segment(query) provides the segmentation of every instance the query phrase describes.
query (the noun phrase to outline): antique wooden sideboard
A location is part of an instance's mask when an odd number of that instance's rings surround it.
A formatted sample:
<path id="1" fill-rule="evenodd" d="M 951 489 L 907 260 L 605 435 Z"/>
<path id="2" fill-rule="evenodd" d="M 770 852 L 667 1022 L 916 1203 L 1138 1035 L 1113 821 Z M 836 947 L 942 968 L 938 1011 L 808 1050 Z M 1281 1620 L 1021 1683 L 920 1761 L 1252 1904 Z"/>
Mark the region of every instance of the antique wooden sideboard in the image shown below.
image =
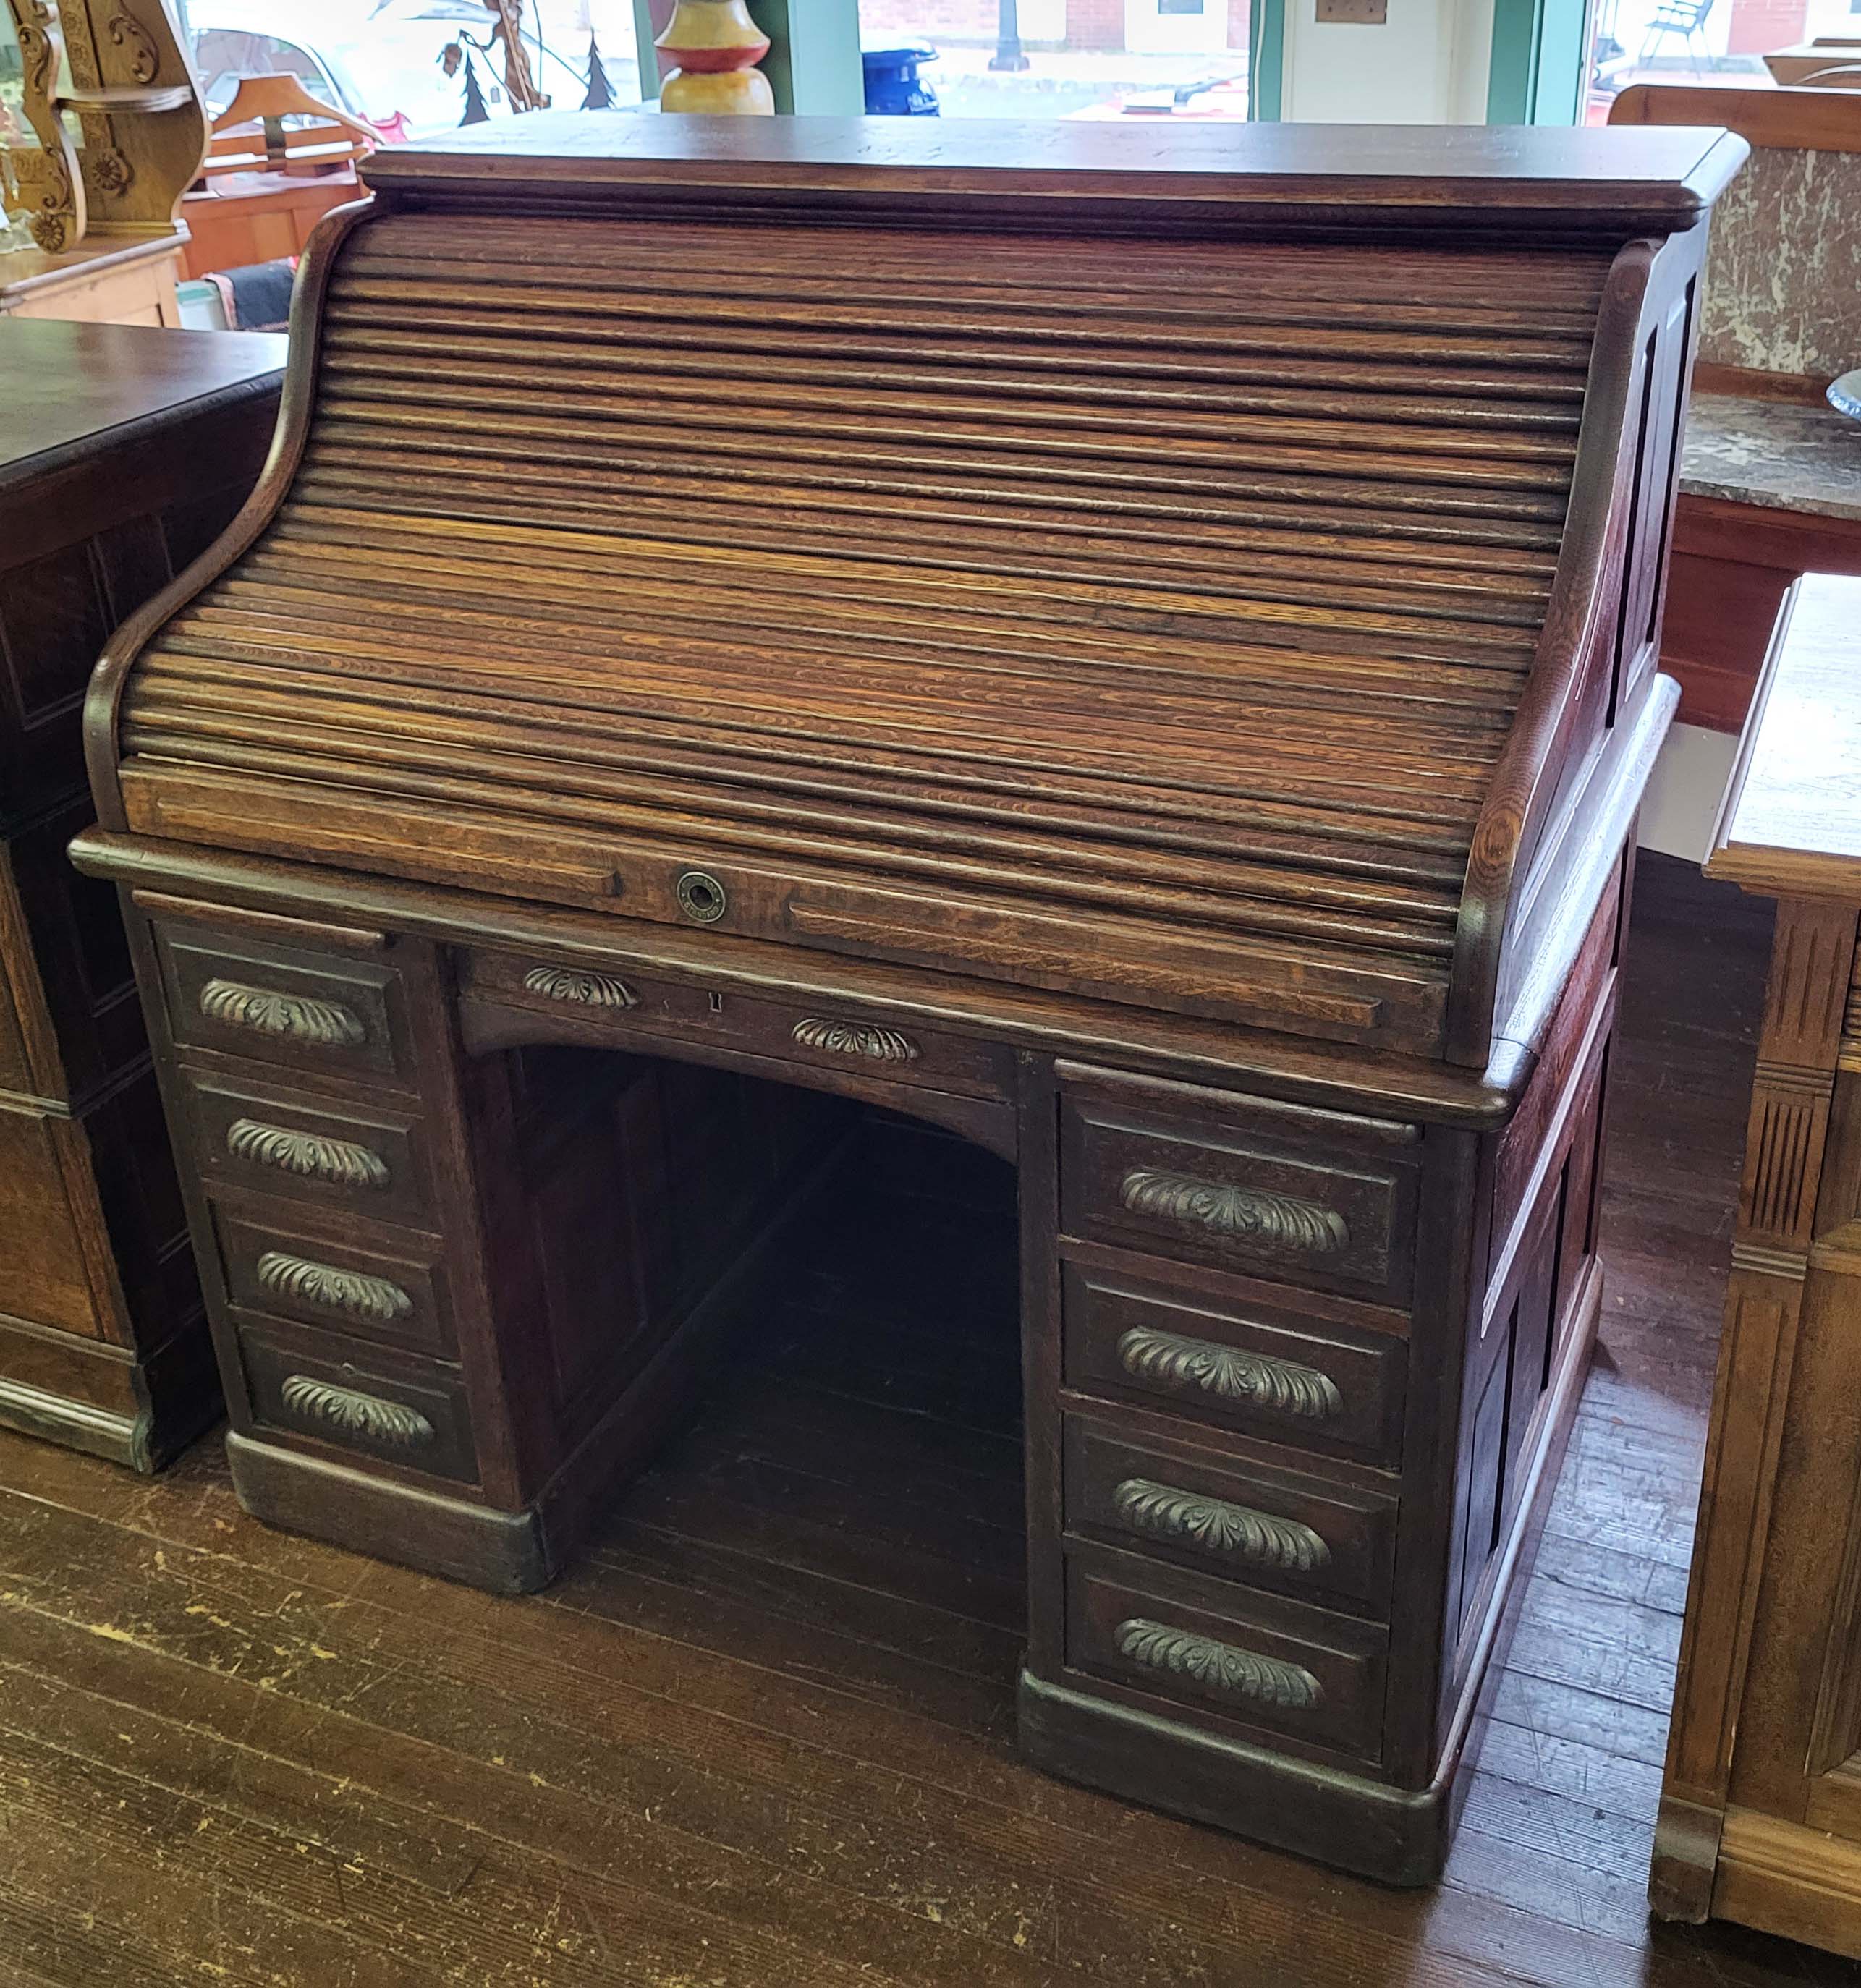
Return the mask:
<path id="1" fill-rule="evenodd" d="M 1707 868 L 1778 903 L 1773 946 L 1651 1889 L 1656 1909 L 1673 1917 L 1727 1919 L 1861 1958 L 1861 961 L 1856 948 L 1861 895 L 1861 577 L 1814 575 L 1801 580 L 1781 614 Z"/>
<path id="2" fill-rule="evenodd" d="M 275 424 L 285 343 L 279 338 L 3 320 L 0 326 L 0 1422 L 151 1469 L 218 1413 L 219 1395 L 115 894 L 70 867 L 66 845 L 91 816 L 80 732 L 84 688 L 99 649 L 114 624 L 164 586 L 218 536 L 253 486 Z"/>
<path id="3" fill-rule="evenodd" d="M 124 891 L 230 1401 L 239 1493 L 264 1518 L 495 1588 L 536 1586 L 572 1555 L 590 1505 L 645 1456 L 753 1295 L 772 1239 L 831 1191 L 849 1099 L 936 1121 L 1019 1165 L 1030 1564 L 1024 1743 L 1057 1771 L 1397 1882 L 1438 1871 L 1493 1652 L 1587 1357 L 1600 1290 L 1591 1208 L 1636 809 L 1673 695 L 1654 669 L 1676 441 L 1708 209 L 1744 149 L 1717 132 L 1461 133 L 529 117 L 516 130 L 367 163 L 376 203 L 325 224 L 301 275 L 281 445 L 253 502 L 211 556 L 110 644 L 86 721 L 100 824 L 76 853 Z M 781 1084 L 781 1135 L 743 1135 Z"/>

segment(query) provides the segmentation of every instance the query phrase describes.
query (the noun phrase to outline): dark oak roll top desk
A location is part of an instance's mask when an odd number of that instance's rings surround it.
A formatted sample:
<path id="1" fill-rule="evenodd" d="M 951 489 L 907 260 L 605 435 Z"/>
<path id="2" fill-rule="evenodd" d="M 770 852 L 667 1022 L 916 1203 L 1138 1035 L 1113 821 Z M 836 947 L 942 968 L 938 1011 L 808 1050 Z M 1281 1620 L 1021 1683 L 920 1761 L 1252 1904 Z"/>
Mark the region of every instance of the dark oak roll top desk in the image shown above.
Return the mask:
<path id="1" fill-rule="evenodd" d="M 94 681 L 88 735 L 102 822 L 76 853 L 128 901 L 230 1399 L 240 1495 L 270 1520 L 496 1588 L 547 1581 L 606 1486 L 642 1462 L 753 1292 L 772 1238 L 830 1185 L 851 1099 L 938 1122 L 1019 1168 L 1030 1567 L 1024 1743 L 1057 1771 L 1397 1882 L 1436 1873 L 1507 1598 L 1582 1377 L 1599 1298 L 1592 1201 L 1636 807 L 1674 695 L 1654 669 L 1674 460 L 1707 211 L 1744 149 L 1717 132 L 1206 130 L 533 117 L 519 131 L 370 161 L 375 202 L 327 222 L 302 272 L 281 440 L 256 499 L 209 556 L 119 633 Z"/>

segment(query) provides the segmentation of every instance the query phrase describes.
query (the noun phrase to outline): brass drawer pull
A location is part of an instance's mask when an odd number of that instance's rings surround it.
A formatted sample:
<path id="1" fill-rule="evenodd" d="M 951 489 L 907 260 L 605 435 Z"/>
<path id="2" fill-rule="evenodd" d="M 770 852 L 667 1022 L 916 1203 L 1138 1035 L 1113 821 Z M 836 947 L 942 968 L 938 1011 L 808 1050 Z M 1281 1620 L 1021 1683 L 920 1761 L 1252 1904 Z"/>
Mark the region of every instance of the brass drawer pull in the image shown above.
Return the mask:
<path id="1" fill-rule="evenodd" d="M 414 1301 L 402 1287 L 387 1280 L 339 1268 L 280 1251 L 268 1250 L 257 1258 L 255 1279 L 263 1290 L 306 1303 L 387 1324 L 412 1315 Z"/>
<path id="2" fill-rule="evenodd" d="M 1335 1210 L 1313 1202 L 1271 1190 L 1235 1186 L 1170 1172 L 1141 1169 L 1127 1173 L 1120 1186 L 1120 1199 L 1127 1211 L 1203 1229 L 1220 1236 L 1237 1239 L 1260 1253 L 1288 1259 L 1335 1256 L 1351 1239 L 1348 1223 Z"/>
<path id="3" fill-rule="evenodd" d="M 225 1147 L 231 1158 L 297 1176 L 347 1187 L 381 1189 L 389 1185 L 391 1177 L 387 1162 L 372 1149 L 358 1144 L 240 1117 L 228 1126 Z"/>
<path id="4" fill-rule="evenodd" d="M 1305 1419 L 1324 1421 L 1342 1412 L 1345 1403 L 1331 1378 L 1311 1367 L 1215 1343 L 1146 1327 L 1132 1327 L 1122 1334 L 1116 1346 L 1120 1364 L 1134 1378 L 1176 1389 L 1193 1388 L 1220 1398 Z"/>
<path id="5" fill-rule="evenodd" d="M 524 975 L 523 986 L 527 991 L 557 1001 L 609 1010 L 625 1010 L 638 1006 L 638 996 L 631 988 L 617 977 L 586 969 L 540 965 L 530 968 Z"/>
<path id="6" fill-rule="evenodd" d="M 1211 1496 L 1185 1491 L 1149 1480 L 1133 1478 L 1122 1481 L 1113 1492 L 1112 1505 L 1120 1520 L 1133 1530 L 1277 1570 L 1310 1574 L 1329 1564 L 1332 1555 L 1325 1539 L 1308 1525 Z"/>
<path id="7" fill-rule="evenodd" d="M 208 980 L 200 989 L 198 1002 L 200 1013 L 209 1020 L 276 1039 L 299 1043 L 320 1048 L 350 1048 L 360 1046 L 367 1040 L 367 1025 L 353 1010 L 337 1002 L 216 978 Z"/>
<path id="8" fill-rule="evenodd" d="M 799 1046 L 825 1053 L 892 1063 L 908 1063 L 917 1060 L 921 1053 L 916 1043 L 897 1030 L 879 1026 L 821 1017 L 806 1017 L 794 1023 L 790 1039 Z"/>
<path id="9" fill-rule="evenodd" d="M 410 1407 L 301 1374 L 292 1374 L 284 1380 L 279 1397 L 286 1412 L 306 1421 L 327 1424 L 347 1435 L 358 1435 L 389 1446 L 411 1449 L 424 1448 L 435 1440 L 435 1427 L 425 1416 Z"/>
<path id="10" fill-rule="evenodd" d="M 1144 1668 L 1187 1677 L 1210 1691 L 1295 1710 L 1311 1710 L 1321 1704 L 1324 1691 L 1318 1679 L 1302 1666 L 1145 1619 L 1133 1618 L 1119 1623 L 1113 1635 L 1118 1654 Z"/>

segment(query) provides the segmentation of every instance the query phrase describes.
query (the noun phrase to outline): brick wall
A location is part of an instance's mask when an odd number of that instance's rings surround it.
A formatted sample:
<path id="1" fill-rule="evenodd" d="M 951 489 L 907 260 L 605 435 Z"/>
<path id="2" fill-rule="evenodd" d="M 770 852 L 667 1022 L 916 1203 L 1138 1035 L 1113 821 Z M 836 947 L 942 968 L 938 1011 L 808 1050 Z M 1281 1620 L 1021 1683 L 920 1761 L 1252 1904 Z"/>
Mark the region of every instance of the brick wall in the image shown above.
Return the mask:
<path id="1" fill-rule="evenodd" d="M 998 17 L 997 0 L 861 0 L 859 12 L 862 35 L 868 46 L 904 46 L 928 39 L 991 44 L 996 39 Z"/>
<path id="2" fill-rule="evenodd" d="M 1808 0 L 1732 0 L 1727 53 L 1761 52 L 1792 46 L 1804 39 L 1808 15 Z M 1677 46 L 1674 38 L 1669 37 L 1670 45 Z"/>

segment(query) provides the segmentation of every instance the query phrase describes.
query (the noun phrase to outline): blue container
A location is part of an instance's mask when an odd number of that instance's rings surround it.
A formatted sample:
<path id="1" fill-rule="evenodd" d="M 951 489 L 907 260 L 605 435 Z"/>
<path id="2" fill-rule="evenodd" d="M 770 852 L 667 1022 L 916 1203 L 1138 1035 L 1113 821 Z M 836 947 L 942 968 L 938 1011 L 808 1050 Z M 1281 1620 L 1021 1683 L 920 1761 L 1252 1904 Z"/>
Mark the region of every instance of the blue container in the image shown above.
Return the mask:
<path id="1" fill-rule="evenodd" d="M 936 51 L 926 46 L 862 51 L 865 112 L 869 115 L 896 116 L 939 116 L 940 106 L 933 88 L 920 77 L 920 66 L 937 60 Z"/>

